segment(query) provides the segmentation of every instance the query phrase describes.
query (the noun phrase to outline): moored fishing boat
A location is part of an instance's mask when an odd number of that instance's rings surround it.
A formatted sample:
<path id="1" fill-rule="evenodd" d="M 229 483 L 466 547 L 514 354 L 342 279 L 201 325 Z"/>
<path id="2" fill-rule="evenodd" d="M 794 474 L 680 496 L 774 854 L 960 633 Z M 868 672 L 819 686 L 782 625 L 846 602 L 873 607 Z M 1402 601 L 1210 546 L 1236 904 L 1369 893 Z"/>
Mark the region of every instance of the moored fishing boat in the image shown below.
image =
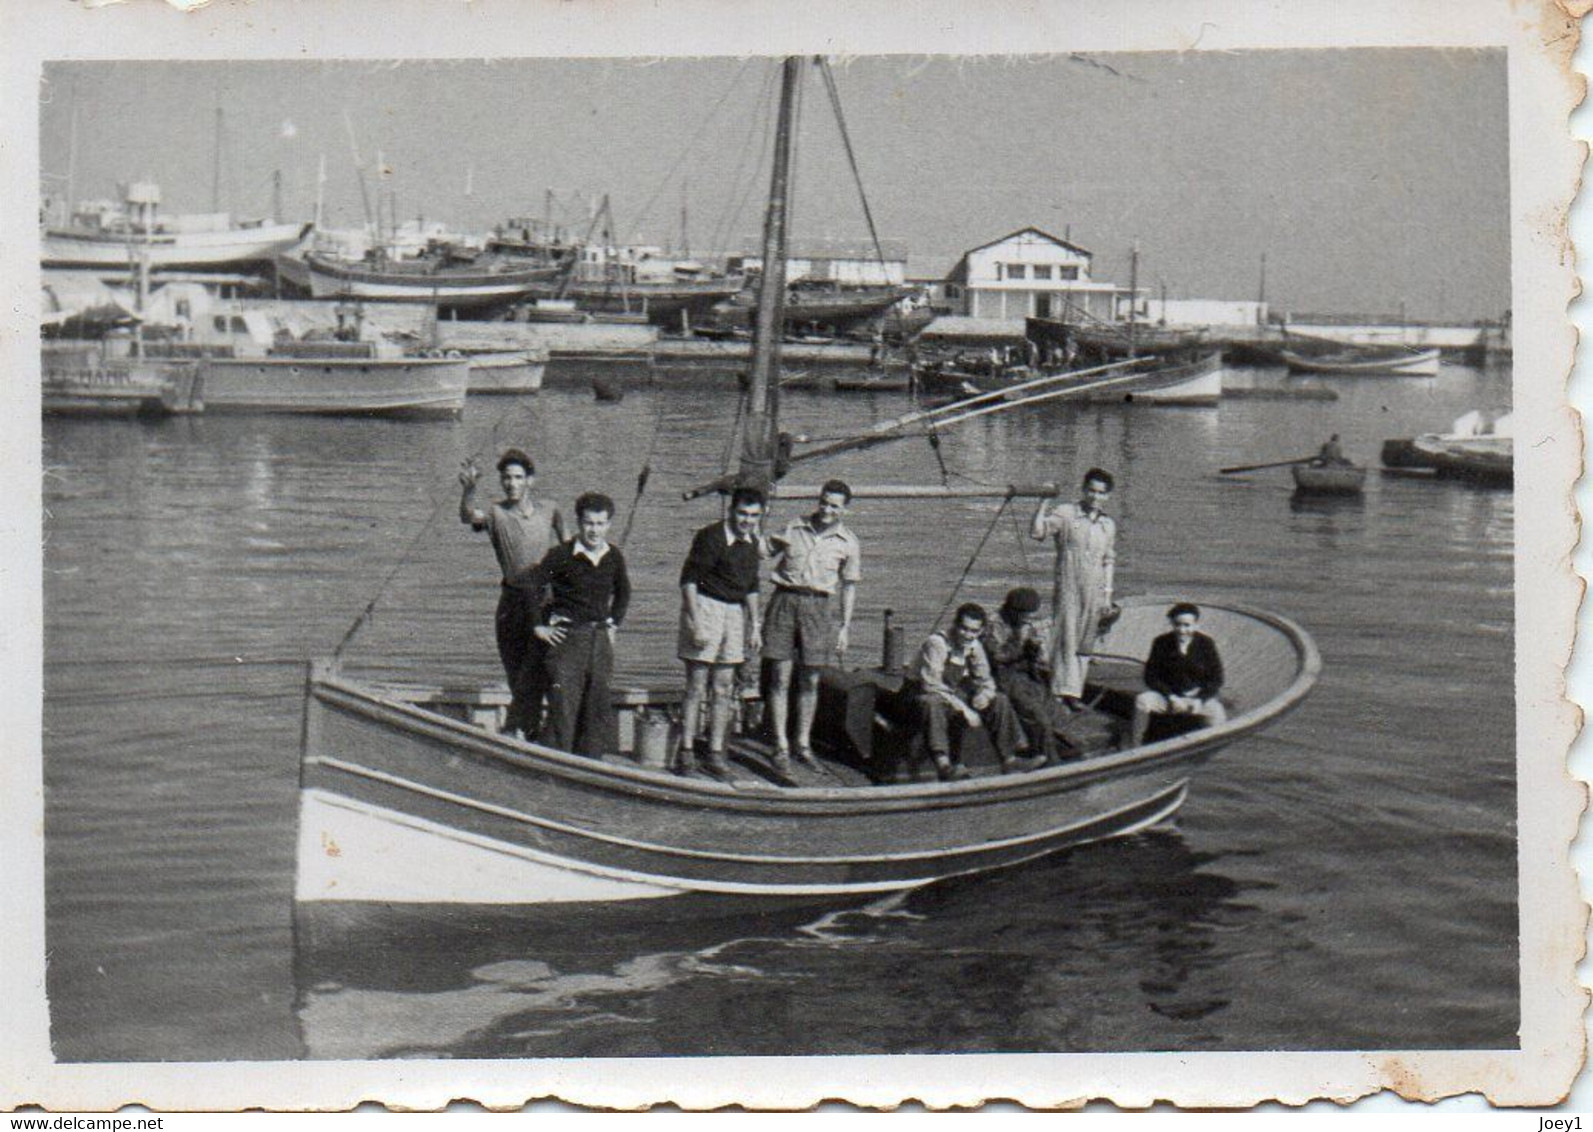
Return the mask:
<path id="1" fill-rule="evenodd" d="M 516 394 L 536 392 L 541 388 L 547 363 L 546 355 L 509 351 L 465 354 L 469 366 L 468 389 L 469 394 Z"/>
<path id="2" fill-rule="evenodd" d="M 512 303 L 530 294 L 534 286 L 556 276 L 561 268 L 544 266 L 525 267 L 491 257 L 456 263 L 434 256 L 410 261 L 346 262 L 314 251 L 302 257 L 312 296 L 319 298 L 344 298 L 383 301 L 427 302 L 454 309 Z"/>
<path id="3" fill-rule="evenodd" d="M 1139 744 L 1129 742 L 1129 719 L 1150 644 L 1165 628 L 1166 598 L 1128 599 L 1092 649 L 1096 667 L 1085 707 L 1061 728 L 1080 757 L 1048 768 L 1005 773 L 965 751 L 971 778 L 926 782 L 910 734 L 891 720 L 900 671 L 830 672 L 822 690 L 813 767 L 792 768 L 751 732 L 736 739 L 725 781 L 672 775 L 660 765 L 677 690 L 618 689 L 618 750 L 595 759 L 501 734 L 507 689 L 444 680 L 424 688 L 350 678 L 335 660 L 312 663 L 305 696 L 296 895 L 302 907 L 336 904 L 588 904 L 688 896 L 838 898 L 906 889 L 954 876 L 1013 865 L 1083 842 L 1135 832 L 1165 820 L 1183 805 L 1193 771 L 1223 747 L 1275 721 L 1307 696 L 1321 670 L 1316 648 L 1303 630 L 1281 617 L 1220 602 L 1205 603 L 1203 626 L 1225 650 L 1227 720 L 1192 732 L 1168 717 Z M 793 452 L 813 440 L 780 432 L 777 409 L 793 108 L 803 60 L 784 61 L 751 372 L 739 418 L 739 469 L 684 494 L 688 500 L 746 484 L 801 499 L 817 490 L 778 483 L 790 465 L 911 435 L 933 411 L 875 425 L 868 433 Z M 1053 497 L 1055 485 L 967 488 L 920 484 L 858 489 L 862 497 L 918 499 Z M 1117 378 L 1121 363 L 1066 391 L 1075 394 Z M 1002 403 L 961 412 L 961 420 L 1011 407 Z"/>
<path id="4" fill-rule="evenodd" d="M 1040 367 L 991 365 L 976 357 L 972 362 L 953 360 L 923 364 L 914 368 L 914 379 L 920 392 L 929 396 L 947 395 L 963 397 L 1012 390 L 1021 395 L 1038 378 L 1048 378 L 1056 395 L 1093 403 L 1129 403 L 1175 406 L 1216 406 L 1222 397 L 1224 367 L 1220 351 L 1208 350 L 1191 357 L 1143 357 L 1117 363 L 1108 376 L 1098 366 L 1075 370 Z"/>
<path id="5" fill-rule="evenodd" d="M 881 316 L 912 292 L 901 286 L 844 286 L 798 285 L 790 288 L 783 304 L 783 323 L 788 330 L 818 329 L 840 331 Z M 756 303 L 749 292 L 744 292 L 729 301 L 721 304 L 713 311 L 713 323 L 724 328 L 744 327 L 751 323 L 755 315 Z"/>
<path id="6" fill-rule="evenodd" d="M 1381 460 L 1386 467 L 1411 470 L 1428 470 L 1440 476 L 1506 487 L 1513 483 L 1513 439 L 1512 414 L 1504 413 L 1491 420 L 1481 412 L 1473 411 L 1455 421 L 1450 432 L 1425 434 L 1416 437 L 1384 441 Z"/>
<path id="7" fill-rule="evenodd" d="M 456 417 L 463 411 L 469 378 L 469 363 L 465 358 L 407 356 L 374 342 L 305 340 L 277 345 L 264 357 L 210 357 L 204 361 L 200 376 L 200 395 L 208 413 L 267 413 L 376 416 L 414 418 Z"/>
<path id="8" fill-rule="evenodd" d="M 1361 347 L 1342 345 L 1338 348 L 1309 353 L 1296 349 L 1282 349 L 1279 356 L 1293 373 L 1383 376 L 1436 376 L 1439 370 L 1440 352 L 1437 348 L 1419 349 L 1394 346 Z"/>
<path id="9" fill-rule="evenodd" d="M 271 262 L 275 256 L 302 244 L 312 230 L 311 224 L 279 223 L 269 220 L 236 220 L 227 213 L 170 216 L 157 213 L 161 194 L 157 185 L 135 182 L 126 186 L 122 204 L 103 203 L 75 209 L 68 224 L 45 228 L 41 238 L 43 267 L 125 271 L 143 256 L 151 269 L 234 267 Z"/>

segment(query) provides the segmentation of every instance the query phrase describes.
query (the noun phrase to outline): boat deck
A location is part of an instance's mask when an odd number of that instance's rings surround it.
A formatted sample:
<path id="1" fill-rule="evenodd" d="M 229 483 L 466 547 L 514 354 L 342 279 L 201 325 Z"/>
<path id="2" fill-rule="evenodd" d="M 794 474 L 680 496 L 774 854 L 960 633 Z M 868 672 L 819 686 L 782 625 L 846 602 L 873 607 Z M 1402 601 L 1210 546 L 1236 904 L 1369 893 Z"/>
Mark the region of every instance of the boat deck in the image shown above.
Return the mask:
<path id="1" fill-rule="evenodd" d="M 826 683 L 814 742 L 819 768 L 806 767 L 794 759 L 785 773 L 774 768 L 773 745 L 757 733 L 732 734 L 728 747 L 729 785 L 748 788 L 789 787 L 836 788 L 937 781 L 934 768 L 927 756 L 913 752 L 911 730 L 889 717 L 889 708 L 868 703 L 870 744 L 865 752 L 846 742 L 843 728 L 824 724 L 845 714 L 846 686 L 873 686 L 886 690 L 896 682 L 873 673 L 858 673 Z M 1058 736 L 1064 762 L 1074 762 L 1116 751 L 1126 731 L 1133 697 L 1141 688 L 1138 664 L 1098 663 L 1082 711 L 1059 713 Z M 506 686 L 500 684 L 469 688 L 385 684 L 383 690 L 395 699 L 455 720 L 462 720 L 495 735 L 501 731 L 510 697 Z M 638 752 L 644 745 L 640 737 L 645 712 L 677 710 L 682 695 L 679 689 L 617 688 L 614 699 L 620 720 L 621 749 L 605 760 L 673 776 L 668 767 Z M 965 741 L 964 762 L 973 778 L 1000 777 L 1004 772 L 983 733 L 974 733 Z M 742 699 L 756 702 L 756 693 L 748 689 Z M 693 768 L 691 777 L 706 777 L 699 766 Z M 678 742 L 672 730 L 670 745 Z"/>

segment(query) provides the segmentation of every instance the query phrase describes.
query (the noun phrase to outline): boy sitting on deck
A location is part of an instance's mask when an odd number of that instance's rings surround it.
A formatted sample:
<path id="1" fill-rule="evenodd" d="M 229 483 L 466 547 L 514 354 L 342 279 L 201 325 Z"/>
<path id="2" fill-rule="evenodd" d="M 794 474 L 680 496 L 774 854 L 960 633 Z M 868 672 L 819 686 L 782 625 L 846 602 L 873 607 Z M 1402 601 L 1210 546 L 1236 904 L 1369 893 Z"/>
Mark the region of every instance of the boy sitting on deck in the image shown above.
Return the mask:
<path id="1" fill-rule="evenodd" d="M 1171 606 L 1167 614 L 1173 630 L 1156 638 L 1145 665 L 1146 690 L 1135 699 L 1130 745 L 1136 747 L 1145 743 L 1150 718 L 1154 713 L 1196 717 L 1204 726 L 1214 726 L 1226 721 L 1226 712 L 1218 696 L 1224 680 L 1224 669 L 1213 638 L 1197 630 L 1201 614 L 1199 607 L 1186 601 Z"/>
<path id="2" fill-rule="evenodd" d="M 969 729 L 987 728 L 1004 772 L 1033 769 L 1036 762 L 1018 757 L 1027 742 L 1009 699 L 997 689 L 987 656 L 979 639 L 988 619 L 985 608 L 971 602 L 958 608 L 951 633 L 933 631 L 926 640 L 903 691 L 916 709 L 917 723 L 922 729 L 939 779 L 952 782 L 972 776 L 962 759 L 961 744 Z"/>

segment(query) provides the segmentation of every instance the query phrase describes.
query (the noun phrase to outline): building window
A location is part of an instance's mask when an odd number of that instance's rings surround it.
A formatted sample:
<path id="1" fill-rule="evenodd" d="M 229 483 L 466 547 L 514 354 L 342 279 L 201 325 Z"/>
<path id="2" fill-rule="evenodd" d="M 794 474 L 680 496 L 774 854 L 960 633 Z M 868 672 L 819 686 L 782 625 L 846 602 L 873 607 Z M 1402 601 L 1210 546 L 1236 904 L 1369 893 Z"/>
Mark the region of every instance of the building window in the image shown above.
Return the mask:
<path id="1" fill-rule="evenodd" d="M 1006 267 L 1007 278 L 1013 280 L 1025 279 L 1027 277 L 1026 264 L 1007 264 Z"/>
<path id="2" fill-rule="evenodd" d="M 960 297 L 961 290 L 959 286 L 955 284 L 948 284 L 946 287 L 946 297 L 949 299 L 956 299 Z"/>
<path id="3" fill-rule="evenodd" d="M 1047 264 L 1036 264 L 1033 268 L 1033 278 L 1037 280 L 1048 280 L 1052 278 L 1052 266 Z"/>
<path id="4" fill-rule="evenodd" d="M 1004 277 L 1004 264 L 997 262 L 995 265 L 995 281 L 1002 281 Z"/>
<path id="5" fill-rule="evenodd" d="M 1077 280 L 1079 277 L 1079 268 L 1076 266 L 1058 266 L 1057 271 L 1057 278 L 1060 280 Z"/>

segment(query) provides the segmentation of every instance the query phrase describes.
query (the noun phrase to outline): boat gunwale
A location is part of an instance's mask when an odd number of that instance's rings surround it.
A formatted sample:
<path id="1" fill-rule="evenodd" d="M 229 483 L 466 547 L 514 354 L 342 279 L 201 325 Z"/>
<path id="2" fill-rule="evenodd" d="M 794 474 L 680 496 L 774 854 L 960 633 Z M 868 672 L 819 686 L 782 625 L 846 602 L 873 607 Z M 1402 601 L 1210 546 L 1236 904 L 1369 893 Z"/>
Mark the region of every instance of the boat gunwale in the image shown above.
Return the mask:
<path id="1" fill-rule="evenodd" d="M 306 695 L 371 719 L 387 715 L 404 721 L 408 729 L 451 741 L 463 740 L 474 753 L 525 768 L 551 773 L 589 785 L 647 795 L 653 801 L 709 803 L 727 808 L 803 812 L 815 810 L 873 812 L 988 804 L 1016 800 L 1083 785 L 1152 763 L 1174 762 L 1211 753 L 1293 711 L 1314 686 L 1321 672 L 1321 657 L 1309 635 L 1292 620 L 1267 612 L 1207 602 L 1202 606 L 1249 617 L 1282 633 L 1295 648 L 1300 664 L 1294 679 L 1277 695 L 1223 723 L 1158 742 L 1020 774 L 985 777 L 949 783 L 874 784 L 830 787 L 758 785 L 736 786 L 705 779 L 689 778 L 615 761 L 602 760 L 496 734 L 406 702 L 382 696 L 379 686 L 362 684 L 331 673 L 323 662 L 312 662 Z M 1098 653 L 1103 658 L 1139 663 L 1138 658 Z M 306 745 L 301 755 L 305 762 L 319 762 Z M 1135 604 L 1160 603 L 1170 599 L 1146 597 Z"/>

